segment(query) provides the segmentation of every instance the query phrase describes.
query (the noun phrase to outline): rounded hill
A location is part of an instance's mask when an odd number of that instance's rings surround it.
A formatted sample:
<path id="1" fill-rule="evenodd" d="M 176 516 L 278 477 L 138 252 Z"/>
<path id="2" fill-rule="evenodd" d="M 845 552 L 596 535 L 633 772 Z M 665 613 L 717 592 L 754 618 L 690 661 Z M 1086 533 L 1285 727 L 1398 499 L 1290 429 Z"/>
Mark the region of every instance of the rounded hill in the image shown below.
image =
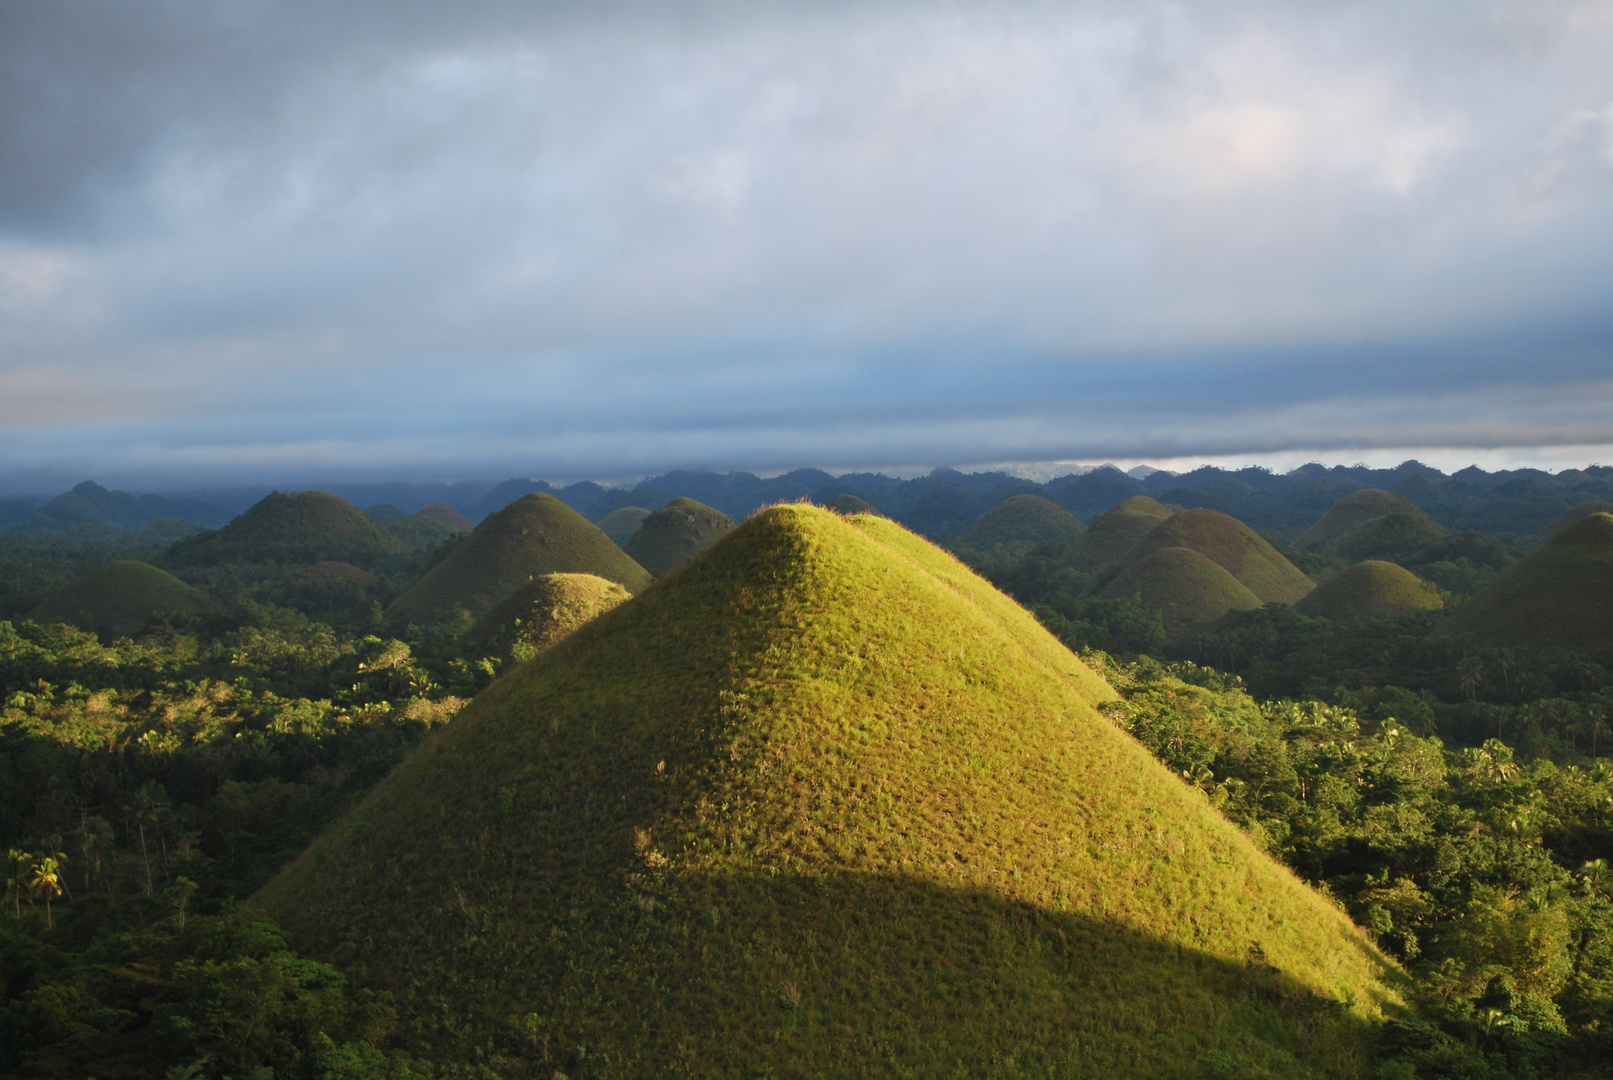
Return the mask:
<path id="1" fill-rule="evenodd" d="M 474 527 L 470 521 L 457 511 L 445 504 L 432 504 L 413 514 L 389 525 L 390 531 L 402 541 L 417 550 L 433 547 L 471 531 Z"/>
<path id="2" fill-rule="evenodd" d="M 93 569 L 45 600 L 27 614 L 27 618 L 43 623 L 67 622 L 108 637 L 126 636 L 139 631 L 156 615 L 205 611 L 211 605 L 203 594 L 159 568 L 134 560 L 118 560 Z"/>
<path id="3" fill-rule="evenodd" d="M 1314 582 L 1244 523 L 1224 513 L 1206 509 L 1193 509 L 1180 512 L 1160 523 L 1127 551 L 1120 564 L 1124 568 L 1158 551 L 1171 548 L 1186 548 L 1197 552 L 1220 566 L 1264 604 L 1274 602 L 1291 604 L 1315 588 Z"/>
<path id="4" fill-rule="evenodd" d="M 1441 610 L 1444 605 L 1437 587 L 1418 578 L 1397 564 L 1378 560 L 1367 560 L 1337 573 L 1293 605 L 1295 610 L 1307 616 L 1335 619 L 1369 619 L 1392 618 L 1420 611 Z"/>
<path id="5" fill-rule="evenodd" d="M 1075 541 L 1085 530 L 1078 518 L 1051 501 L 1036 495 L 1017 495 L 1008 499 L 977 519 L 951 545 L 962 559 L 974 566 L 1001 566 L 1016 560 L 1038 547 Z"/>
<path id="6" fill-rule="evenodd" d="M 611 512 L 598 522 L 599 528 L 617 544 L 622 546 L 635 534 L 652 511 L 646 508 L 633 506 L 620 508 Z"/>
<path id="7" fill-rule="evenodd" d="M 590 573 L 622 585 L 632 593 L 649 585 L 649 575 L 592 523 L 552 495 L 533 492 L 486 518 L 438 563 L 388 607 L 385 617 L 392 626 L 456 621 L 466 615 L 474 623 L 532 579 L 550 573 Z"/>
<path id="8" fill-rule="evenodd" d="M 1212 1053 L 1257 1076 L 1339 1076 L 1333 1062 L 1359 1048 L 1366 1022 L 1399 1001 L 1399 976 L 1345 916 L 1277 863 L 1095 708 L 1115 693 L 1020 608 L 941 550 L 886 520 L 791 504 L 762 511 L 664 584 L 603 615 L 481 693 L 255 898 L 288 928 L 300 950 L 341 965 L 358 983 L 395 993 L 401 1015 L 431 1017 L 418 1033 L 432 1056 L 536 1075 L 664 1076 L 672 1062 L 705 1076 L 1198 1075 Z"/>
<path id="9" fill-rule="evenodd" d="M 1594 500 L 1585 502 L 1565 511 L 1537 533 L 1534 539 L 1536 545 L 1544 543 L 1571 525 L 1585 517 L 1595 513 L 1613 513 L 1613 502 Z"/>
<path id="10" fill-rule="evenodd" d="M 853 494 L 844 493 L 834 497 L 825 504 L 826 508 L 843 515 L 866 514 L 880 515 L 880 511 L 869 502 Z"/>
<path id="11" fill-rule="evenodd" d="M 1486 644 L 1501 646 L 1533 645 L 1596 652 L 1613 649 L 1613 514 L 1597 513 L 1582 518 L 1527 555 L 1466 603 L 1454 611 L 1444 627 L 1447 634 L 1470 634 Z"/>
<path id="12" fill-rule="evenodd" d="M 640 527 L 623 547 L 624 551 L 655 577 L 663 577 L 734 528 L 734 521 L 723 513 L 690 498 L 680 497 L 645 517 Z"/>
<path id="13" fill-rule="evenodd" d="M 1119 560 L 1136 543 L 1158 525 L 1172 516 L 1171 509 L 1151 498 L 1139 495 L 1128 498 L 1095 519 L 1092 524 L 1080 537 L 1071 550 L 1071 562 L 1079 568 L 1092 571 Z"/>
<path id="14" fill-rule="evenodd" d="M 551 647 L 582 625 L 630 598 L 631 594 L 620 584 L 590 574 L 556 573 L 534 578 L 481 619 L 472 630 L 467 643 L 473 655 L 492 656 L 522 662 Z"/>
<path id="15" fill-rule="evenodd" d="M 1420 507 L 1399 495 L 1378 489 L 1361 489 L 1341 498 L 1314 524 L 1297 539 L 1300 546 L 1323 551 L 1353 560 L 1405 560 L 1448 535 L 1448 530 L 1438 524 Z"/>
<path id="16" fill-rule="evenodd" d="M 1134 599 L 1143 609 L 1160 613 L 1166 632 L 1175 633 L 1214 621 L 1231 611 L 1259 608 L 1263 602 L 1220 565 L 1196 551 L 1180 547 L 1169 547 L 1154 551 L 1130 564 L 1098 594 L 1100 599 Z"/>
<path id="17" fill-rule="evenodd" d="M 204 532 L 177 542 L 168 549 L 166 559 L 175 566 L 234 564 L 310 564 L 328 561 L 339 561 L 367 567 L 384 558 L 404 554 L 408 548 L 382 526 L 365 515 L 346 500 L 326 492 L 310 491 L 293 493 L 273 492 L 219 530 Z"/>

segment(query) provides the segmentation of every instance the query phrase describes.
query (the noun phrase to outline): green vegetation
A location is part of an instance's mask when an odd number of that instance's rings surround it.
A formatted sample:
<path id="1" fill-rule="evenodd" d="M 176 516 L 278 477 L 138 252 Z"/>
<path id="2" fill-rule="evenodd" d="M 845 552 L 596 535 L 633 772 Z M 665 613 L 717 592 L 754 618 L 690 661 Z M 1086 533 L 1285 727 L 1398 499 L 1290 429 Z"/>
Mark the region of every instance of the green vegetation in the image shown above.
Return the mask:
<path id="1" fill-rule="evenodd" d="M 871 504 L 857 496 L 849 494 L 839 494 L 824 504 L 826 508 L 846 516 L 857 514 L 873 514 L 878 515 L 879 511 Z"/>
<path id="2" fill-rule="evenodd" d="M 548 573 L 588 573 L 616 582 L 635 592 L 649 584 L 649 575 L 592 523 L 551 495 L 536 493 L 522 497 L 489 517 L 448 551 L 442 560 L 392 603 L 385 613 L 390 626 L 449 624 L 467 629 L 530 580 Z"/>
<path id="3" fill-rule="evenodd" d="M 467 639 L 467 651 L 473 655 L 495 657 L 504 662 L 523 663 L 561 641 L 578 628 L 631 597 L 622 585 L 588 574 L 547 574 L 530 581 L 478 622 Z"/>
<path id="4" fill-rule="evenodd" d="M 333 560 L 369 567 L 387 558 L 404 554 L 407 548 L 383 527 L 362 514 L 346 500 L 324 492 L 312 491 L 287 494 L 274 492 L 219 530 L 203 532 L 173 545 L 166 558 L 170 567 L 215 566 L 222 564 L 309 564 Z"/>
<path id="5" fill-rule="evenodd" d="M 473 525 L 463 515 L 443 504 L 432 504 L 412 515 L 390 524 L 388 529 L 404 543 L 417 550 L 435 548 L 473 530 Z"/>
<path id="6" fill-rule="evenodd" d="M 1073 568 L 1092 573 L 1118 560 L 1156 526 L 1172 516 L 1172 510 L 1147 496 L 1132 496 L 1098 517 L 1070 550 L 1069 562 Z"/>
<path id="7" fill-rule="evenodd" d="M 718 540 L 735 526 L 732 519 L 708 506 L 687 498 L 677 498 L 645 518 L 637 531 L 622 549 L 655 577 L 663 577 Z"/>
<path id="8" fill-rule="evenodd" d="M 1196 551 L 1183 547 L 1166 547 L 1151 552 L 1126 566 L 1098 595 L 1099 600 L 1131 600 L 1144 610 L 1158 614 L 1167 633 L 1177 633 L 1216 620 L 1231 610 L 1261 607 L 1262 601 L 1220 565 Z"/>
<path id="9" fill-rule="evenodd" d="M 1340 499 L 1313 525 L 1298 537 L 1299 546 L 1325 551 L 1351 560 L 1386 559 L 1397 561 L 1444 537 L 1448 532 L 1412 501 L 1390 492 L 1374 489 L 1363 489 L 1349 494 Z"/>
<path id="10" fill-rule="evenodd" d="M 1469 635 L 1486 644 L 1505 646 L 1552 646 L 1590 652 L 1613 649 L 1613 514 L 1597 513 L 1580 519 L 1514 565 L 1480 593 L 1454 612 L 1445 629 L 1452 635 Z"/>
<path id="11" fill-rule="evenodd" d="M 133 634 L 159 614 L 200 612 L 209 606 L 205 596 L 166 572 L 143 562 L 125 559 L 113 561 L 88 572 L 60 591 L 53 594 L 30 612 L 28 617 L 39 622 L 67 622 L 109 638 Z"/>
<path id="12" fill-rule="evenodd" d="M 1293 878 L 1099 713 L 1116 695 L 1022 611 L 944 553 L 880 517 L 848 519 L 800 504 L 765 510 L 676 577 L 603 616 L 488 689 L 257 897 L 302 946 L 390 992 L 442 1055 L 481 1053 L 494 1068 L 521 1075 L 663 1075 L 668 1068 L 708 1075 L 1183 1075 L 1210 1061 L 1268 1076 L 1328 1075 L 1366 1048 L 1366 1024 L 1398 1006 L 1405 982 L 1338 910 Z"/>
<path id="13" fill-rule="evenodd" d="M 635 534 L 652 511 L 642 507 L 623 507 L 613 511 L 598 522 L 599 527 L 618 545 L 624 545 Z"/>
<path id="14" fill-rule="evenodd" d="M 1296 611 L 1308 616 L 1335 619 L 1380 619 L 1391 618 L 1417 611 L 1441 609 L 1445 605 L 1436 587 L 1419 579 L 1408 571 L 1390 562 L 1367 560 L 1339 572 L 1293 605 Z"/>
<path id="15" fill-rule="evenodd" d="M 371 506 L 364 511 L 366 517 L 384 526 L 390 526 L 402 521 L 409 516 L 406 511 L 395 505 L 388 503 L 380 503 Z"/>
<path id="16" fill-rule="evenodd" d="M 1592 514 L 1601 513 L 1613 513 L 1613 502 L 1602 500 L 1589 500 L 1565 511 L 1546 526 L 1533 538 L 1536 546 L 1546 542 L 1571 525 Z"/>
<path id="17" fill-rule="evenodd" d="M 1116 566 L 1122 570 L 1156 552 L 1170 548 L 1185 548 L 1195 551 L 1221 567 L 1263 603 L 1293 603 L 1314 588 L 1314 583 L 1249 527 L 1229 516 L 1212 510 L 1199 509 L 1180 512 L 1158 524 L 1128 550 Z"/>
<path id="18" fill-rule="evenodd" d="M 1085 531 L 1080 521 L 1061 507 L 1039 496 L 1019 495 L 1010 498 L 978 519 L 949 546 L 965 561 L 975 567 L 1002 566 L 1021 558 L 1035 548 L 1074 541 Z"/>

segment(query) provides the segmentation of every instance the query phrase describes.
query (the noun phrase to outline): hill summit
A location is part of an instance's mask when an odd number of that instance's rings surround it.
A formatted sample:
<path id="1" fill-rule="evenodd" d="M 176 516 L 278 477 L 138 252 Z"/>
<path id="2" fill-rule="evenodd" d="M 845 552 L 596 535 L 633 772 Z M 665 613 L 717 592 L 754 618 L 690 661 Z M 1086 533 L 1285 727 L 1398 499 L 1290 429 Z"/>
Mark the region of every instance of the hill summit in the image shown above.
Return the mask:
<path id="1" fill-rule="evenodd" d="M 1530 645 L 1593 652 L 1613 649 L 1613 514 L 1595 513 L 1579 519 L 1523 558 L 1452 614 L 1445 627 L 1446 633 L 1471 634 L 1486 644 L 1502 646 Z"/>
<path id="2" fill-rule="evenodd" d="M 1377 489 L 1362 489 L 1342 497 L 1314 524 L 1297 538 L 1300 545 L 1354 560 L 1407 559 L 1449 534 L 1436 522 L 1420 507 L 1400 495 Z"/>
<path id="3" fill-rule="evenodd" d="M 436 1057 L 481 1060 L 508 1075 L 583 1076 L 1199 1075 L 1210 1053 L 1253 1076 L 1337 1075 L 1362 1022 L 1397 1001 L 1394 971 L 1338 909 L 1303 885 L 1096 709 L 1115 693 L 1021 609 L 948 555 L 888 520 L 786 504 L 759 513 L 673 577 L 607 613 L 481 693 L 257 896 L 305 950 L 341 964 L 362 984 L 391 990 Z"/>
<path id="4" fill-rule="evenodd" d="M 219 530 L 201 533 L 177 542 L 167 551 L 168 562 L 178 566 L 232 564 L 312 564 L 327 561 L 341 561 L 368 568 L 384 557 L 400 555 L 407 550 L 404 544 L 342 497 L 319 491 L 290 493 L 273 492 Z"/>
<path id="5" fill-rule="evenodd" d="M 649 575 L 592 523 L 549 493 L 534 493 L 520 498 L 483 520 L 438 563 L 388 607 L 385 617 L 393 626 L 454 620 L 462 610 L 475 622 L 532 579 L 550 573 L 590 573 L 637 591 L 650 583 Z"/>
<path id="6" fill-rule="evenodd" d="M 116 560 L 89 571 L 35 607 L 26 617 L 38 622 L 69 622 L 107 637 L 127 636 L 143 628 L 152 617 L 160 614 L 202 611 L 211 606 L 203 594 L 159 568 L 134 560 Z"/>
<path id="7" fill-rule="evenodd" d="M 622 549 L 654 576 L 662 578 L 735 527 L 733 520 L 723 513 L 690 498 L 679 497 L 644 518 L 639 528 L 625 544 Z"/>
<path id="8" fill-rule="evenodd" d="M 1291 604 L 1315 587 L 1313 582 L 1266 541 L 1245 524 L 1226 514 L 1208 509 L 1193 509 L 1179 512 L 1157 525 L 1127 551 L 1119 564 L 1123 569 L 1163 549 L 1182 548 L 1193 550 L 1221 567 L 1263 603 Z"/>
<path id="9" fill-rule="evenodd" d="M 1128 498 L 1099 516 L 1071 548 L 1071 564 L 1085 571 L 1094 571 L 1118 560 L 1136 543 L 1158 525 L 1173 516 L 1171 509 L 1151 498 L 1139 495 Z"/>
<path id="10" fill-rule="evenodd" d="M 1293 605 L 1295 610 L 1304 615 L 1340 619 L 1363 619 L 1392 618 L 1418 611 L 1439 610 L 1445 606 L 1437 587 L 1420 579 L 1397 564 L 1378 560 L 1367 560 L 1339 572 Z"/>
<path id="11" fill-rule="evenodd" d="M 534 578 L 481 619 L 473 629 L 468 643 L 475 655 L 495 656 L 520 663 L 551 647 L 582 625 L 630 598 L 630 594 L 620 584 L 589 574 L 554 573 Z"/>
<path id="12" fill-rule="evenodd" d="M 977 567 L 991 567 L 1005 565 L 1042 546 L 1075 541 L 1086 530 L 1078 518 L 1050 500 L 1034 495 L 1015 495 L 980 517 L 953 542 L 952 547 L 968 564 Z"/>

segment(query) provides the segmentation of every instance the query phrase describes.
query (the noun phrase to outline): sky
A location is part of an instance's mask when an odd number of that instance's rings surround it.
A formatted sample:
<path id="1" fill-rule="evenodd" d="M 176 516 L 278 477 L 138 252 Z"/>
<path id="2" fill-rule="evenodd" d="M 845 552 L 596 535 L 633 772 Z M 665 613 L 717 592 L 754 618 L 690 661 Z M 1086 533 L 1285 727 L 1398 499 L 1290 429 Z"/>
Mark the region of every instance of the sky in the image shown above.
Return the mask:
<path id="1" fill-rule="evenodd" d="M 1125 463 L 1364 461 L 1565 465 L 1613 462 L 1613 2 L 1017 2 L 544 2 L 7 0 L 0 8 L 0 490 L 46 489 L 90 477 L 133 488 L 302 478 L 621 477 L 685 466 L 762 471 L 1109 460 Z"/>

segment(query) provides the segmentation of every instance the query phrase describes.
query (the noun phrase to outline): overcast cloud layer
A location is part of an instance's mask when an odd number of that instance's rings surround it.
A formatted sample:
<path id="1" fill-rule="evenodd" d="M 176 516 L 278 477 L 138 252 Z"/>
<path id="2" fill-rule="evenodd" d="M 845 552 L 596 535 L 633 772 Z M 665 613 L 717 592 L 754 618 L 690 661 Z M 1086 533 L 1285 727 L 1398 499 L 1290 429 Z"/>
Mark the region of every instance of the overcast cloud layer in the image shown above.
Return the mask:
<path id="1" fill-rule="evenodd" d="M 1278 454 L 1295 450 L 1613 445 L 1613 4 L 1499 3 L 509 3 L 97 3 L 15 0 L 0 7 L 0 470 L 8 487 L 90 475 L 146 482 L 325 475 L 610 477 L 677 465 L 753 468 Z"/>

